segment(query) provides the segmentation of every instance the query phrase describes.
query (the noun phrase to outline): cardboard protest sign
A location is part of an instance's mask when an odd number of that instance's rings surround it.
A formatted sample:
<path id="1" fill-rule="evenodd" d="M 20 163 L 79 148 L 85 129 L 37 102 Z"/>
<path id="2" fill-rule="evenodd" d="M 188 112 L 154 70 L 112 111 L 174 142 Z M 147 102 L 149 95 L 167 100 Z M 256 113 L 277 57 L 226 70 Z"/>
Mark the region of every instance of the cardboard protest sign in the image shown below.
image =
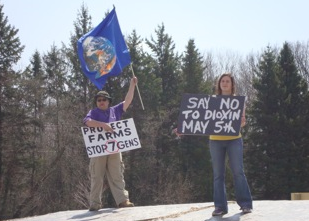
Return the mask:
<path id="1" fill-rule="evenodd" d="M 178 133 L 190 135 L 228 135 L 230 136 L 239 135 L 241 122 L 241 118 L 244 108 L 245 96 L 226 96 L 222 95 L 218 96 L 213 95 L 193 94 L 184 94 L 182 98 L 179 117 L 178 118 L 178 124 L 177 129 Z"/>
<path id="2" fill-rule="evenodd" d="M 97 127 L 98 128 L 92 127 L 81 127 L 82 132 L 84 140 L 86 146 L 86 150 L 89 158 L 94 157 L 112 154 L 131 150 L 136 149 L 141 147 L 141 145 L 137 133 L 134 122 L 132 118 L 124 120 L 109 123 L 113 130 L 113 132 L 104 132 L 103 128 Z"/>

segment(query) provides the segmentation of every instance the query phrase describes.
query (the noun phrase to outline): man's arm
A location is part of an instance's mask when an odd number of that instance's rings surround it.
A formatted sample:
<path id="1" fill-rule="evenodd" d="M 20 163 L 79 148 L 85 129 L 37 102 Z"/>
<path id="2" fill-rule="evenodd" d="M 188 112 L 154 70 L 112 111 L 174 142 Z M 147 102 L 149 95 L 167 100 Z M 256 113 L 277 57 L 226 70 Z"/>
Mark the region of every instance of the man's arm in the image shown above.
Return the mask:
<path id="1" fill-rule="evenodd" d="M 135 76 L 131 79 L 129 89 L 126 95 L 123 106 L 123 109 L 125 112 L 131 103 L 133 99 L 134 95 L 135 87 L 138 81 L 136 77 Z"/>
<path id="2" fill-rule="evenodd" d="M 84 123 L 89 127 L 101 127 L 105 130 L 103 131 L 112 132 L 113 132 L 113 130 L 107 123 L 98 121 L 91 119 L 90 119 Z"/>

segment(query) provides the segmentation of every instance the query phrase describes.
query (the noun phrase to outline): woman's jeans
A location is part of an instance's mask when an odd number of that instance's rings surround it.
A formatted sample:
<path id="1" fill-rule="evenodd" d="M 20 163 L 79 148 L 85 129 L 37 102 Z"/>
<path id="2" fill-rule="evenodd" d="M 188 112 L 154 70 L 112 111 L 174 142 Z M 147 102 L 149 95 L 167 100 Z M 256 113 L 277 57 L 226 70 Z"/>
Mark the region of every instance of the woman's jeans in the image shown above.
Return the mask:
<path id="1" fill-rule="evenodd" d="M 233 175 L 234 187 L 236 199 L 237 204 L 242 208 L 252 208 L 252 199 L 250 191 L 244 171 L 243 164 L 243 143 L 242 138 L 231 140 L 209 140 L 210 152 L 212 161 L 214 182 L 214 202 L 215 206 L 224 210 L 228 211 L 225 182 L 225 159 L 227 153 L 229 160 L 229 165 Z"/>

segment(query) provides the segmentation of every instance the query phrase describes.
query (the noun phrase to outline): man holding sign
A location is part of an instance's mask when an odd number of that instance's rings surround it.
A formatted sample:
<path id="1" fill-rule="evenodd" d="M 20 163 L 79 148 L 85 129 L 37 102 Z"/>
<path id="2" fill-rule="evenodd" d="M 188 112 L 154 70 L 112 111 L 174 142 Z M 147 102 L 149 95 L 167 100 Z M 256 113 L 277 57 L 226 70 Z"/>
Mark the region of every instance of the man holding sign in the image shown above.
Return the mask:
<path id="1" fill-rule="evenodd" d="M 123 173 L 123 165 L 121 152 L 113 153 L 113 154 L 90 158 L 90 163 L 89 167 L 91 178 L 90 205 L 89 211 L 97 211 L 102 207 L 101 202 L 101 198 L 104 180 L 104 176 L 106 175 L 112 194 L 118 207 L 131 207 L 135 205 L 129 201 L 128 191 L 125 188 L 125 183 Z M 90 111 L 84 119 L 84 124 L 89 127 L 98 128 L 103 128 L 107 132 L 113 132 L 113 128 L 108 124 L 120 120 L 123 113 L 127 110 L 133 99 L 136 83 L 137 85 L 137 77 L 132 77 L 129 88 L 124 101 L 114 106 L 111 106 L 112 99 L 108 93 L 104 91 L 99 91 L 95 97 L 96 108 Z"/>

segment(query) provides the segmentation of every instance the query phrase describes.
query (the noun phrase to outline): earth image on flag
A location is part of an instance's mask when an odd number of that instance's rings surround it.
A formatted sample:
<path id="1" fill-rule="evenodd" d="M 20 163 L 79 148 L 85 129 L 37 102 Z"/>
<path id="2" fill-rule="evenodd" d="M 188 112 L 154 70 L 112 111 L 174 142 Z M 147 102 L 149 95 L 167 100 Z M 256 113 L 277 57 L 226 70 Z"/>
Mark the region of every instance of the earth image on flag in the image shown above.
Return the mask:
<path id="1" fill-rule="evenodd" d="M 116 54 L 115 49 L 111 42 L 107 39 L 103 37 L 97 37 L 89 36 L 84 40 L 82 45 L 83 49 L 83 54 L 88 70 L 92 72 L 96 71 L 97 73 L 95 77 L 96 79 L 99 78 L 104 75 L 109 73 L 113 68 L 116 62 Z"/>

